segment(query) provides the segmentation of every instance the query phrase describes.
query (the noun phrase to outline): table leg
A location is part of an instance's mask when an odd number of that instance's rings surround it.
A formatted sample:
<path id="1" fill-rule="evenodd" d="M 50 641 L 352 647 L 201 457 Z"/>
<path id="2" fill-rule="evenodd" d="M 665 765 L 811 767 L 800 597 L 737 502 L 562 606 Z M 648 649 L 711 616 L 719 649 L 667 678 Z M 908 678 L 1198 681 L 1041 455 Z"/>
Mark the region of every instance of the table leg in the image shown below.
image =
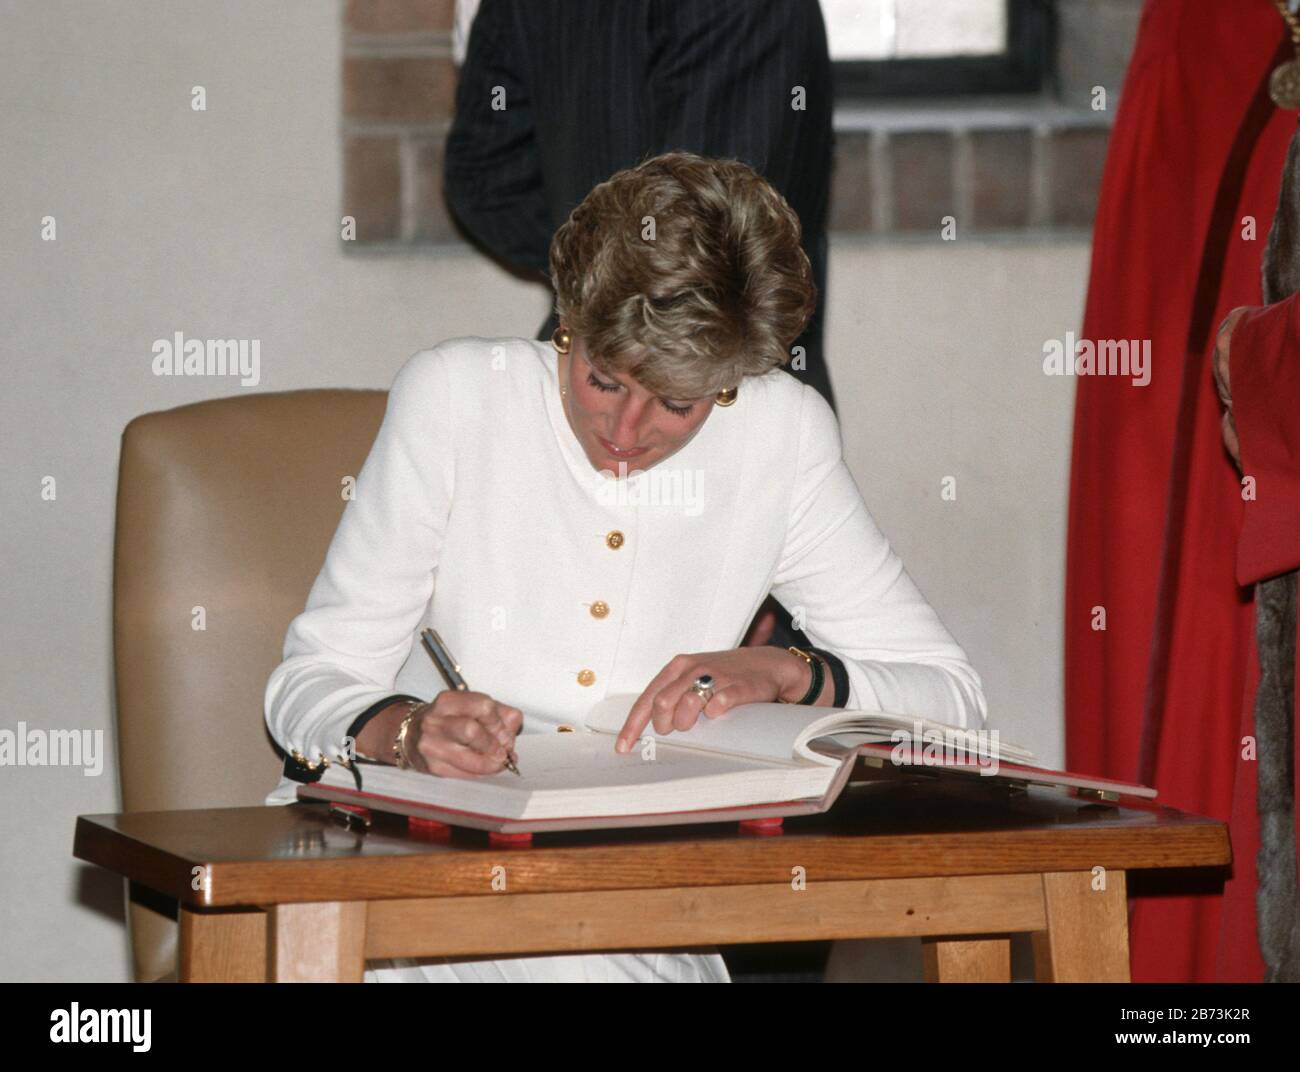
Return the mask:
<path id="1" fill-rule="evenodd" d="M 1089 872 L 1046 873 L 1042 875 L 1047 930 L 1034 932 L 1032 936 L 1037 980 L 1041 982 L 1130 982 L 1130 972 L 1125 871 L 1116 870 L 1104 872 L 1104 888 L 1097 888 L 1098 878 Z"/>
<path id="2" fill-rule="evenodd" d="M 927 982 L 1009 982 L 1011 978 L 1011 952 L 1009 936 L 974 936 L 968 937 L 922 938 L 924 974 Z"/>
<path id="3" fill-rule="evenodd" d="M 177 976 L 179 982 L 261 982 L 266 980 L 266 913 L 260 909 L 242 910 L 198 910 L 182 905 L 180 909 Z"/>
<path id="4" fill-rule="evenodd" d="M 329 981 L 359 982 L 363 979 L 366 918 L 366 902 L 322 902 L 273 905 L 267 909 L 266 949 L 267 975 L 272 982 Z"/>

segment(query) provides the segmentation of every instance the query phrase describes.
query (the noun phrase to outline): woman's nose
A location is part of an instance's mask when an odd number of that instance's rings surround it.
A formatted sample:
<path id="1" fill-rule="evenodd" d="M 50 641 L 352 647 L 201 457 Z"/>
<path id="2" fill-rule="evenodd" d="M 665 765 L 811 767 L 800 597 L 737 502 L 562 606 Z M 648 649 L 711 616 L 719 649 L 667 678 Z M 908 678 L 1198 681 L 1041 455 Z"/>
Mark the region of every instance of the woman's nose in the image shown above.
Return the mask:
<path id="1" fill-rule="evenodd" d="M 637 445 L 639 441 L 640 427 L 645 411 L 646 400 L 638 400 L 626 399 L 616 415 L 614 428 L 610 438 L 615 445 L 621 448 L 629 448 Z"/>

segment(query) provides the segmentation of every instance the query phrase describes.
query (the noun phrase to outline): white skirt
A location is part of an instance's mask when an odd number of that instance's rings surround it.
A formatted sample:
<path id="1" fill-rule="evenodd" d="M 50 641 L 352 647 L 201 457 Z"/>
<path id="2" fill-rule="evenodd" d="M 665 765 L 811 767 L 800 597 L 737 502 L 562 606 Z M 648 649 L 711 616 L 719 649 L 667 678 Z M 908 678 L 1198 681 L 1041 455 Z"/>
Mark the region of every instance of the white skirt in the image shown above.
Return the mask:
<path id="1" fill-rule="evenodd" d="M 585 954 L 554 956 L 527 956 L 494 960 L 411 959 L 407 958 L 369 961 L 363 977 L 363 982 L 730 982 L 730 976 L 720 954 Z"/>

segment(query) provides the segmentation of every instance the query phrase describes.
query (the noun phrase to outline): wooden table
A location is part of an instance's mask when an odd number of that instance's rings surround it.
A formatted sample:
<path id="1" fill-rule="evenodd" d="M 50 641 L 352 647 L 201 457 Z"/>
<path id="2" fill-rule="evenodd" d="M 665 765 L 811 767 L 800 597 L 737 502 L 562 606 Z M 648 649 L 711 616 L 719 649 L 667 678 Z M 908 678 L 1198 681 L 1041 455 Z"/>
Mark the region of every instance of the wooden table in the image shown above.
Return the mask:
<path id="1" fill-rule="evenodd" d="M 483 833 L 457 830 L 441 839 L 408 833 L 403 818 L 377 815 L 369 833 L 353 832 L 330 819 L 323 804 L 80 816 L 73 853 L 180 901 L 179 980 L 361 980 L 366 959 L 406 956 L 466 956 L 707 947 L 720 944 L 904 936 L 922 937 L 927 979 L 942 981 L 1005 981 L 1010 979 L 1010 934 L 1031 932 L 1039 981 L 1129 981 L 1126 871 L 1226 866 L 1231 859 L 1226 825 L 1129 797 L 1119 806 L 1089 802 L 1059 790 L 1010 791 L 976 784 L 951 784 L 912 774 L 854 784 L 827 815 L 786 819 L 783 833 L 765 837 L 740 833 L 735 824 L 537 835 L 529 848 L 492 847 Z"/>

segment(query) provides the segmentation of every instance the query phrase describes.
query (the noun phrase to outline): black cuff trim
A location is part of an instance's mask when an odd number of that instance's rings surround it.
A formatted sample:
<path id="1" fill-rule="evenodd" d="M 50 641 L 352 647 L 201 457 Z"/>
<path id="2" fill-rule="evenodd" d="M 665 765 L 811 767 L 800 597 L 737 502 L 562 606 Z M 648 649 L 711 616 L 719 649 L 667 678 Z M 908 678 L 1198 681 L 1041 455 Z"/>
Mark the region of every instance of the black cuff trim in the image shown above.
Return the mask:
<path id="1" fill-rule="evenodd" d="M 323 764 L 312 770 L 300 763 L 291 755 L 287 755 L 284 762 L 283 775 L 292 780 L 302 783 L 311 783 L 319 780 L 323 775 L 324 768 Z"/>
<path id="2" fill-rule="evenodd" d="M 843 663 L 837 655 L 824 649 L 810 647 L 809 651 L 822 657 L 829 667 L 834 689 L 832 705 L 837 708 L 844 708 L 848 702 L 850 687 L 847 673 Z"/>
<path id="3" fill-rule="evenodd" d="M 359 714 L 348 727 L 346 736 L 350 737 L 355 745 L 356 738 L 367 723 L 388 706 L 399 701 L 410 700 L 421 702 L 419 698 L 405 694 L 393 694 L 378 701 Z M 283 775 L 292 780 L 307 784 L 318 781 L 324 774 L 324 764 L 319 764 L 314 770 L 297 761 L 291 753 L 285 757 Z"/>

